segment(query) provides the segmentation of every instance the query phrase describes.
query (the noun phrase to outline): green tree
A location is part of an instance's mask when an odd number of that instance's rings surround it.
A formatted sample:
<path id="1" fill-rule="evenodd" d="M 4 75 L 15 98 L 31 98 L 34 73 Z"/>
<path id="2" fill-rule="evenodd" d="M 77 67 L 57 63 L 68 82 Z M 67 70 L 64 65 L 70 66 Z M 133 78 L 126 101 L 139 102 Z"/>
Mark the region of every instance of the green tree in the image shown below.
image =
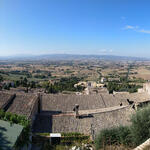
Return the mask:
<path id="1" fill-rule="evenodd" d="M 3 78 L 0 74 L 0 82 L 4 81 L 3 80 Z"/>
<path id="2" fill-rule="evenodd" d="M 36 88 L 36 83 L 33 81 L 31 81 L 30 85 L 29 83 L 30 88 Z"/>
<path id="3" fill-rule="evenodd" d="M 138 145 L 142 143 L 148 139 L 149 137 L 150 139 L 150 104 L 149 106 L 144 108 L 137 111 L 136 114 L 133 115 L 131 119 L 132 124 L 131 128 L 131 132 L 133 137 L 133 141 L 135 145 Z"/>
<path id="4" fill-rule="evenodd" d="M 27 85 L 28 81 L 26 77 L 23 79 L 23 81 L 22 85 L 25 87 L 27 87 Z"/>

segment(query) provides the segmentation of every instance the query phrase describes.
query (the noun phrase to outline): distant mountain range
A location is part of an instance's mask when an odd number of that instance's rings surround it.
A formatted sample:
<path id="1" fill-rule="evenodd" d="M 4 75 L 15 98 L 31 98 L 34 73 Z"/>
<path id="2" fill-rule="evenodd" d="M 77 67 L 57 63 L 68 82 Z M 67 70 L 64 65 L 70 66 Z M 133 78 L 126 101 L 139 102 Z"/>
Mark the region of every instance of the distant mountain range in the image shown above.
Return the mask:
<path id="1" fill-rule="evenodd" d="M 118 60 L 135 61 L 149 61 L 150 59 L 147 58 L 137 57 L 120 56 L 108 55 L 87 55 L 71 54 L 46 54 L 48 55 L 44 54 L 46 55 L 26 55 L 22 56 L 20 55 L 16 56 L 0 57 L 0 60 L 86 60 L 86 59 L 90 60 L 94 59 L 101 60 Z"/>

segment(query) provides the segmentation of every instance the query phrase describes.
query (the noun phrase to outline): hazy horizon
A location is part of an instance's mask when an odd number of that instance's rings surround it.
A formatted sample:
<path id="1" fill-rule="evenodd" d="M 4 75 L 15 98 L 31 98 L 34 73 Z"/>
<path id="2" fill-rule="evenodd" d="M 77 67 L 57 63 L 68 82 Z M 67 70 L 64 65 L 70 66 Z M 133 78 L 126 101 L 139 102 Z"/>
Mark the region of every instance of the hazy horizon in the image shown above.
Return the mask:
<path id="1" fill-rule="evenodd" d="M 26 53 L 15 53 L 17 54 L 13 54 L 9 55 L 10 54 L 6 55 L 0 55 L 0 57 L 22 57 L 26 56 L 24 57 L 28 56 L 32 56 L 30 57 L 34 56 L 38 56 L 51 55 L 80 55 L 78 56 L 82 55 L 80 56 L 84 55 L 87 56 L 85 55 L 90 56 L 90 55 L 93 56 L 91 55 L 98 56 L 113 56 L 128 57 L 136 57 L 141 58 L 139 57 L 144 58 L 150 58 L 150 57 L 145 57 L 147 56 L 143 57 L 145 56 L 136 56 L 122 55 L 108 54 L 91 54 L 93 53 L 89 54 L 83 53 L 84 54 L 80 53 L 43 53 L 37 54 L 39 53 L 34 54 Z"/>
<path id="2" fill-rule="evenodd" d="M 125 61 L 123 60 L 130 61 L 150 61 L 150 58 L 149 57 L 145 57 L 129 56 L 113 55 L 99 54 L 98 55 L 94 54 L 65 54 L 67 53 L 58 54 L 52 53 L 54 54 L 39 54 L 33 55 L 27 54 L 21 55 L 23 54 L 4 56 L 0 56 L 0 60 L 4 60 L 8 61 L 15 60 L 22 60 L 26 61 L 28 60 L 32 61 L 37 60 L 39 61 L 44 60 L 55 60 L 59 61 L 64 60 L 95 60 L 93 59 L 100 60 L 111 60 L 116 61 L 114 60 Z"/>

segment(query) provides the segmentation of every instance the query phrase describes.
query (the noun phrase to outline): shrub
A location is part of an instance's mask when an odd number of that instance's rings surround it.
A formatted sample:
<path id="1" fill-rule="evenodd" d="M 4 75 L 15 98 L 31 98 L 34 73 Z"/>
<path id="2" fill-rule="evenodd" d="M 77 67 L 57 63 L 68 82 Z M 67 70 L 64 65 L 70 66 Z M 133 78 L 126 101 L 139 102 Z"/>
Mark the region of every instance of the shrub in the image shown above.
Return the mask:
<path id="1" fill-rule="evenodd" d="M 124 145 L 132 146 L 132 137 L 130 129 L 131 128 L 127 126 L 125 127 L 119 127 L 118 131 L 119 130 L 120 143 Z"/>
<path id="2" fill-rule="evenodd" d="M 148 139 L 149 137 L 150 139 L 150 105 L 148 105 L 148 106 L 144 108 L 137 111 L 136 114 L 134 114 L 131 118 L 132 125 L 131 126 L 131 132 L 133 139 L 133 143 L 136 145 L 138 145 L 142 143 Z"/>
<path id="3" fill-rule="evenodd" d="M 140 145 L 141 144 L 147 140 L 149 137 L 150 139 L 150 105 L 146 106 L 148 107 L 143 107 L 143 108 L 138 110 L 135 114 L 132 115 L 131 120 L 131 126 L 129 127 L 120 127 L 109 129 L 102 130 L 98 136 L 97 137 L 95 141 L 96 148 L 98 149 L 106 145 L 110 145 L 119 144 L 127 145 L 131 147 Z"/>
<path id="4" fill-rule="evenodd" d="M 62 135 L 61 139 L 61 143 L 69 143 L 80 142 L 84 142 L 87 141 L 85 142 L 89 141 L 90 137 L 91 136 L 85 135 L 82 133 L 75 132 L 71 132 L 69 133 L 64 133 L 60 134 Z"/>
<path id="5" fill-rule="evenodd" d="M 124 127 L 122 126 L 118 127 L 109 129 L 105 129 L 100 132 L 100 133 L 96 138 L 95 143 L 96 149 L 102 148 L 103 146 L 110 145 L 121 145 L 119 144 L 128 145 L 131 143 L 131 139 L 130 128 L 125 126 Z"/>
<path id="6" fill-rule="evenodd" d="M 70 132 L 66 133 L 61 133 L 62 136 L 70 137 L 71 136 L 83 136 L 84 134 L 76 132 Z"/>

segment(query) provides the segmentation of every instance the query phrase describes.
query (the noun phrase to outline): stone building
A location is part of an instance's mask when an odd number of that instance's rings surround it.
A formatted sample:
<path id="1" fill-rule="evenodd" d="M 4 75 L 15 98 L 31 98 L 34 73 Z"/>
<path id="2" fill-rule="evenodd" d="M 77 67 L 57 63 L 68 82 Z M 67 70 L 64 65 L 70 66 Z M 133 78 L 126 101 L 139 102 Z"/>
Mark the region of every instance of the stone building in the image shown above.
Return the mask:
<path id="1" fill-rule="evenodd" d="M 148 100 L 149 96 L 147 94 L 144 99 L 142 94 L 141 96 L 142 98 L 141 100 L 140 96 L 138 93 L 134 94 L 126 94 L 126 93 L 111 95 L 113 94 L 103 93 L 102 94 L 80 95 L 74 95 L 56 94 L 58 95 L 50 94 L 43 94 L 41 100 L 42 104 L 41 105 L 41 113 L 39 113 L 36 119 L 34 126 L 34 132 L 49 132 L 53 133 L 70 132 L 79 132 L 92 135 L 94 138 L 98 132 L 103 129 L 114 127 L 122 125 L 129 125 L 130 123 L 130 117 L 135 111 L 132 106 L 134 106 L 128 103 L 127 99 L 133 100 L 135 101 L 142 100 L 141 101 Z M 76 116 L 76 112 L 73 111 L 73 108 L 78 105 L 79 107 L 78 116 Z"/>
<path id="2" fill-rule="evenodd" d="M 34 121 L 36 117 L 36 116 L 38 113 L 40 108 L 39 107 L 39 95 L 35 94 L 24 94 L 26 93 L 21 94 L 17 93 L 16 95 L 16 93 L 0 92 L 0 109 L 4 109 L 2 110 L 13 113 L 20 115 L 24 115 L 25 116 L 30 120 L 31 120 L 32 125 Z"/>
<path id="3" fill-rule="evenodd" d="M 145 93 L 145 92 L 149 94 L 150 96 L 150 82 L 145 83 L 143 84 L 143 88 L 138 89 L 138 93 Z"/>
<path id="4" fill-rule="evenodd" d="M 145 91 L 146 92 L 150 95 L 150 82 L 146 83 L 143 85 L 143 88 Z"/>
<path id="5" fill-rule="evenodd" d="M 20 115 L 24 115 L 31 120 L 33 127 L 32 125 L 33 132 L 53 133 L 70 132 L 79 132 L 92 135 L 93 138 L 98 134 L 100 130 L 107 128 L 115 127 L 121 125 L 130 125 L 130 116 L 135 112 L 136 106 L 140 107 L 150 102 L 150 96 L 148 92 L 138 93 L 114 93 L 116 94 L 103 93 L 84 95 L 62 94 L 34 94 L 8 93 L 0 91 L 0 109 L 3 109 L 5 111 L 15 113 Z"/>

